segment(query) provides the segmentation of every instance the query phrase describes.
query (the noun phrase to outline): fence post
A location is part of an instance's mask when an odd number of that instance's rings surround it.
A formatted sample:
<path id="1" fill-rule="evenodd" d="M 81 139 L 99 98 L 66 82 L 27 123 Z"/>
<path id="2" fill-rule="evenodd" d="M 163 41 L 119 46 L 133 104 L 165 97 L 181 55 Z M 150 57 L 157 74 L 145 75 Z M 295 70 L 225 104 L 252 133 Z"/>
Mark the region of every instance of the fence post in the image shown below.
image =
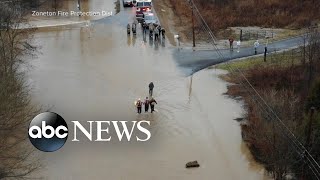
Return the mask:
<path id="1" fill-rule="evenodd" d="M 267 52 L 267 46 L 265 46 L 264 55 L 264 62 L 266 62 Z"/>

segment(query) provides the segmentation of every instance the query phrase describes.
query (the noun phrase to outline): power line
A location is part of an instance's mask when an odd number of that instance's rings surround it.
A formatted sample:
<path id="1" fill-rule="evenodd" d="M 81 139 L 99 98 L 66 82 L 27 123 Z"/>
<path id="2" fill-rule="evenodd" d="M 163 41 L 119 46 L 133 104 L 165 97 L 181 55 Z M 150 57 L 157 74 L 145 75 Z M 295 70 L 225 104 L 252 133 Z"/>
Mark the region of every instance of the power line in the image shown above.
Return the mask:
<path id="1" fill-rule="evenodd" d="M 280 128 L 286 131 L 285 135 L 293 144 L 297 153 L 301 156 L 302 152 L 306 155 L 305 157 L 311 165 L 313 167 L 310 167 L 309 163 L 308 165 L 314 174 L 317 178 L 318 179 L 320 179 L 320 167 L 318 163 L 310 153 L 303 145 L 295 136 L 294 134 L 286 125 L 277 115 L 274 111 L 267 103 L 253 86 L 250 82 L 245 76 L 244 74 L 239 68 L 235 67 L 237 72 L 240 73 L 241 77 L 245 80 L 246 84 L 248 84 L 249 88 L 253 90 L 254 94 L 262 101 L 262 105 L 268 109 L 265 109 L 268 114 L 268 116 L 272 118 L 273 120 L 277 120 L 280 124 L 282 128 L 278 126 Z M 192 0 L 188 2 L 192 5 L 192 8 L 197 12 L 193 13 L 196 15 L 198 22 L 200 22 L 201 28 L 205 30 L 209 35 L 211 37 L 212 43 L 217 53 L 222 59 L 226 59 L 226 57 L 220 51 L 217 47 L 216 44 L 216 39 L 217 39 L 202 16 L 200 12 Z M 226 62 L 227 65 L 230 71 L 233 73 L 235 72 L 233 68 L 230 66 L 229 62 Z M 232 58 L 229 54 L 229 59 L 233 59 Z M 261 105 L 261 101 L 257 104 Z M 243 86 L 244 84 L 240 81 Z M 280 131 L 283 132 L 284 134 L 284 131 Z M 298 148 L 299 150 L 296 149 Z M 273 114 L 273 118 L 272 117 Z"/>

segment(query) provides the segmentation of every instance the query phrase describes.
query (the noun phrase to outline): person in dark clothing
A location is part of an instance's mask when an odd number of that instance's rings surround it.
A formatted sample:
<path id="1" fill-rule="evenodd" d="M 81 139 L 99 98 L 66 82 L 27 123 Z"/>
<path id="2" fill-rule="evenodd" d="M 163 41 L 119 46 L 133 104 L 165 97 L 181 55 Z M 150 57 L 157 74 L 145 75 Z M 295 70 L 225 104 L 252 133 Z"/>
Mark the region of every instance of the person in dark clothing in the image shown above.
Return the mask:
<path id="1" fill-rule="evenodd" d="M 148 97 L 147 96 L 144 102 L 145 112 L 148 112 L 150 102 L 149 101 Z"/>
<path id="2" fill-rule="evenodd" d="M 129 23 L 127 26 L 127 34 L 130 34 L 131 30 L 131 27 Z"/>
<path id="3" fill-rule="evenodd" d="M 151 109 L 151 113 L 153 113 L 155 105 L 156 103 L 157 105 L 157 101 L 153 98 L 151 98 L 151 100 L 149 102 Z"/>
<path id="4" fill-rule="evenodd" d="M 156 42 L 159 38 L 159 28 L 157 26 L 154 30 L 155 38 L 155 40 Z"/>
<path id="5" fill-rule="evenodd" d="M 161 39 L 161 34 L 162 36 L 161 32 L 162 28 L 161 25 L 159 25 L 157 26 L 159 33 L 158 37 L 159 35 L 159 39 Z"/>
<path id="6" fill-rule="evenodd" d="M 132 32 L 135 36 L 136 32 L 136 24 L 134 22 L 132 25 Z"/>
<path id="7" fill-rule="evenodd" d="M 147 32 L 147 25 L 144 21 L 142 25 L 143 29 L 143 35 L 145 36 Z"/>
<path id="8" fill-rule="evenodd" d="M 154 86 L 153 82 L 150 82 L 149 87 L 149 95 L 152 96 L 153 94 L 153 90 Z"/>
<path id="9" fill-rule="evenodd" d="M 162 38 L 165 39 L 165 29 L 163 27 L 161 30 Z"/>
<path id="10" fill-rule="evenodd" d="M 233 45 L 234 39 L 233 38 L 229 38 L 230 50 L 233 51 Z"/>
<path id="11" fill-rule="evenodd" d="M 152 37 L 153 37 L 154 25 L 153 23 L 150 23 L 149 28 L 149 36 Z"/>
<path id="12" fill-rule="evenodd" d="M 136 103 L 137 109 L 137 111 L 140 115 L 142 108 L 142 103 L 140 99 L 140 97 Z"/>

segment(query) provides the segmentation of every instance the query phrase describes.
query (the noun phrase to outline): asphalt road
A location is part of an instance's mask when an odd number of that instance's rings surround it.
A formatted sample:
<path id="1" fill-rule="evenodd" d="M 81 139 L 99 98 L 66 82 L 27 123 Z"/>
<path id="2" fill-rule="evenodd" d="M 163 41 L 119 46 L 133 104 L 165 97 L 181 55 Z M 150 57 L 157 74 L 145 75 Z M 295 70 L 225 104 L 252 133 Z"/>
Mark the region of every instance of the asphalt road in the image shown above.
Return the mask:
<path id="1" fill-rule="evenodd" d="M 234 59 L 247 57 L 254 56 L 254 47 L 241 48 L 239 54 L 235 46 L 233 51 L 227 50 L 220 50 L 222 57 L 214 50 L 210 51 L 211 50 L 199 51 L 194 51 L 190 48 L 175 49 L 174 54 L 175 59 L 178 65 L 185 70 L 186 75 L 190 75 L 196 72 L 209 66 Z M 288 39 L 275 42 L 269 43 L 267 47 L 268 49 L 268 54 L 276 51 L 280 51 L 297 47 L 302 44 L 303 40 L 303 36 L 298 36 L 300 37 L 296 37 Z M 257 51 L 257 55 L 263 55 L 265 46 L 265 45 L 261 43 Z"/>

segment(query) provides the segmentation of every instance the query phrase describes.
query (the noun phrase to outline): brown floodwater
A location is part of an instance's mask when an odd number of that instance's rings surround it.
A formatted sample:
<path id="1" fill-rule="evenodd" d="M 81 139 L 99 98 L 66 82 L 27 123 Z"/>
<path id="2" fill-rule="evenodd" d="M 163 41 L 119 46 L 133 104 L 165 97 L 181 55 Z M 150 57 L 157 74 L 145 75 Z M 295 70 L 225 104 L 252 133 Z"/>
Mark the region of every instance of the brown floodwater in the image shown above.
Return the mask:
<path id="1" fill-rule="evenodd" d="M 108 120 L 124 120 L 131 121 L 144 119 L 151 122 L 150 130 L 153 137 L 147 142 L 141 143 L 111 142 L 90 142 L 84 138 L 79 142 L 72 142 L 70 138 L 62 149 L 52 153 L 36 153 L 41 157 L 44 168 L 40 171 L 38 175 L 50 180 L 64 179 L 68 180 L 105 179 L 132 179 L 136 180 L 169 179 L 193 180 L 198 179 L 243 179 L 248 180 L 265 179 L 264 170 L 262 166 L 254 162 L 246 146 L 242 141 L 239 123 L 233 119 L 241 117 L 243 112 L 242 103 L 223 95 L 227 90 L 227 83 L 220 79 L 219 75 L 226 72 L 213 69 L 206 69 L 187 77 L 177 64 L 172 52 L 174 49 L 167 42 L 156 44 L 142 38 L 140 28 L 136 37 L 126 35 L 126 23 L 131 21 L 132 9 L 125 9 L 116 17 L 111 17 L 89 27 L 76 27 L 60 28 L 37 32 L 35 42 L 41 47 L 39 57 L 31 61 L 32 69 L 28 74 L 28 81 L 32 87 L 32 96 L 35 104 L 40 104 L 61 115 L 71 128 L 71 121 Z M 148 85 L 151 80 L 155 83 L 154 96 L 158 103 L 155 114 L 142 113 L 138 115 L 133 103 L 137 98 L 144 98 L 148 93 Z M 196 160 L 201 164 L 200 168 L 190 169 L 185 169 L 185 162 Z"/>

